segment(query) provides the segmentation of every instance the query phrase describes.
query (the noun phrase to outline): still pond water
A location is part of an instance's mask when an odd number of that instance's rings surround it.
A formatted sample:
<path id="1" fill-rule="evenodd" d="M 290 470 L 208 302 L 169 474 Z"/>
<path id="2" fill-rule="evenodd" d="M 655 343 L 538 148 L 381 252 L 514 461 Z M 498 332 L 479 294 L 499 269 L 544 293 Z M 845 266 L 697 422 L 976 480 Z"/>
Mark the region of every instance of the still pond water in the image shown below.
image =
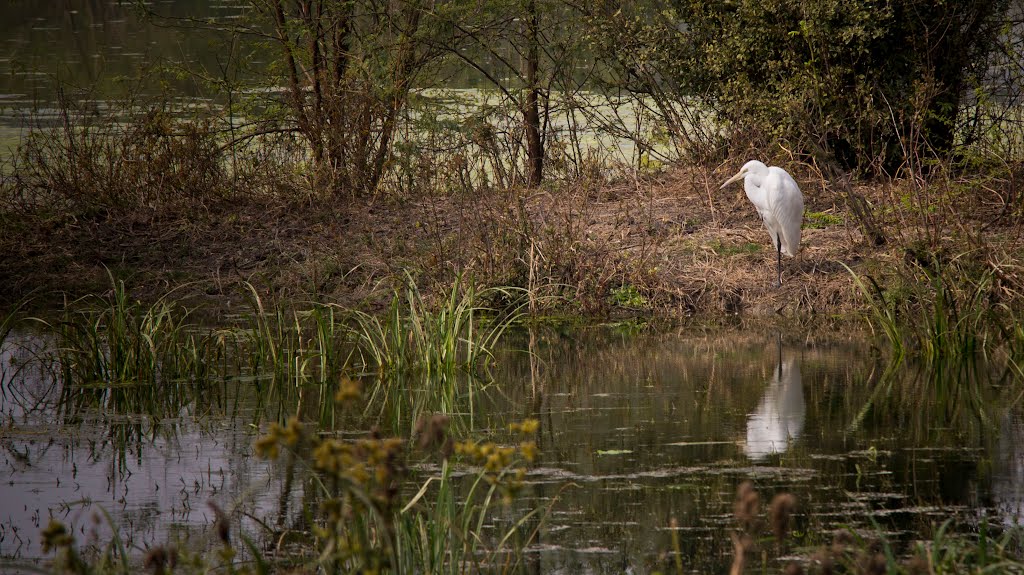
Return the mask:
<path id="1" fill-rule="evenodd" d="M 267 70 L 281 68 L 279 49 L 263 44 L 258 35 L 231 36 L 230 29 L 255 26 L 251 0 L 156 0 L 144 4 L 157 18 L 145 16 L 136 3 L 116 0 L 65 0 L 61 2 L 0 2 L 0 25 L 5 41 L 0 43 L 0 162 L 9 158 L 31 132 L 63 125 L 68 113 L 72 119 L 126 118 L 152 106 L 187 119 L 208 114 L 238 126 L 250 110 L 223 115 L 228 98 L 220 82 L 229 81 L 243 94 L 256 98 L 252 104 L 261 109 L 269 96 L 273 109 L 285 87 L 267 85 Z M 551 141 L 580 138 L 577 162 L 585 152 L 632 163 L 638 161 L 642 151 L 627 134 L 652 136 L 645 110 L 650 103 L 634 102 L 628 98 L 616 103 L 588 90 L 549 90 L 553 108 L 546 124 Z M 487 78 L 509 76 L 493 55 L 479 54 L 479 64 L 488 74 L 484 75 L 457 58 L 443 65 L 441 73 L 423 79 L 409 111 L 410 118 L 439 118 L 445 126 L 460 126 L 466 118 L 487 117 L 496 132 L 519 131 L 516 107 Z M 646 145 L 646 154 L 673 155 L 660 137 Z M 517 62 L 520 56 L 512 47 L 495 48 L 507 61 Z M 589 72 L 589 63 L 579 68 Z"/>
<path id="2" fill-rule="evenodd" d="M 0 7 L 0 152 L 17 144 L 31 128 L 51 125 L 59 119 L 58 91 L 73 101 L 83 98 L 96 99 L 97 109 L 103 109 L 103 98 L 115 98 L 132 94 L 149 96 L 174 94 L 182 106 L 201 105 L 210 97 L 196 77 L 185 74 L 162 74 L 156 82 L 159 70 L 204 72 L 216 75 L 227 66 L 238 63 L 238 57 L 231 59 L 224 38 L 186 25 L 188 21 L 212 21 L 229 25 L 244 16 L 248 3 L 244 0 L 160 0 L 146 3 L 147 8 L 171 19 L 159 26 L 151 25 L 133 2 L 114 0 L 64 0 L 60 2 L 3 2 Z M 260 69 L 267 64 L 258 57 L 247 53 L 245 64 L 240 70 Z"/>
<path id="3" fill-rule="evenodd" d="M 697 572 L 723 572 L 730 562 L 733 501 L 737 485 L 750 478 L 764 498 L 784 490 L 798 497 L 797 543 L 827 543 L 833 531 L 850 528 L 904 542 L 923 536 L 949 518 L 962 530 L 976 529 L 979 519 L 1015 524 L 1024 504 L 1024 434 L 1019 385 L 972 370 L 930 375 L 908 365 L 891 372 L 860 334 L 797 337 L 739 330 L 704 332 L 694 328 L 655 330 L 603 326 L 511 333 L 502 344 L 489 387 L 451 402 L 454 433 L 480 438 L 527 418 L 540 420 L 539 458 L 516 505 L 525 509 L 557 499 L 528 555 L 539 572 L 615 573 L 664 566 L 674 520 L 686 566 Z M 235 521 L 265 544 L 255 519 L 278 529 L 300 524 L 307 483 L 296 481 L 286 488 L 285 468 L 254 457 L 252 445 L 260 430 L 296 408 L 264 397 L 255 380 L 239 377 L 196 393 L 178 390 L 135 412 L 104 401 L 111 393 L 86 394 L 63 386 L 43 357 L 46 341 L 22 332 L 8 339 L 0 355 L 0 481 L 0 567 L 40 558 L 40 531 L 53 516 L 73 524 L 80 542 L 107 541 L 112 523 L 135 550 L 172 539 L 212 540 L 210 500 L 229 511 Z M 426 464 L 415 473 L 418 483 L 437 470 Z M 349 423 L 335 423 L 336 431 L 355 432 Z M 398 420 L 396 428 L 408 430 L 411 422 Z M 111 515 L 97 523 L 97 512 Z"/>

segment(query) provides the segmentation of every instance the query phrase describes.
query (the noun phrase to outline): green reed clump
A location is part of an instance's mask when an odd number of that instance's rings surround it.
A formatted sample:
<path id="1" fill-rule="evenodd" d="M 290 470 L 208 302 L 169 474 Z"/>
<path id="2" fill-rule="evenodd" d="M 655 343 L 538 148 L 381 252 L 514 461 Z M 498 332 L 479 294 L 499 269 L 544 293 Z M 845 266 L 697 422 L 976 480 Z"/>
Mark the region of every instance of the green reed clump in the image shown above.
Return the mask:
<path id="1" fill-rule="evenodd" d="M 500 288 L 481 290 L 460 278 L 437 306 L 426 303 L 410 275 L 404 290 L 395 292 L 391 306 L 382 317 L 332 304 L 313 303 L 306 309 L 295 309 L 265 298 L 252 283 L 242 284 L 252 309 L 226 328 L 206 329 L 189 322 L 189 313 L 171 299 L 171 291 L 149 306 L 131 298 L 124 282 L 110 275 L 110 290 L 102 295 L 91 295 L 67 304 L 61 321 L 36 320 L 52 331 L 56 341 L 56 378 L 79 390 L 89 388 L 99 395 L 114 391 L 137 406 L 167 399 L 184 386 L 201 387 L 214 382 L 252 383 L 262 396 L 293 399 L 312 386 L 319 388 L 320 421 L 329 422 L 337 414 L 329 399 L 344 379 L 374 373 L 374 393 L 366 404 L 398 414 L 394 421 L 428 410 L 451 412 L 474 387 L 477 369 L 488 366 L 494 345 L 518 316 L 518 309 L 502 314 L 478 304 L 485 298 L 512 300 L 513 290 Z M 161 393 L 144 397 L 137 392 L 160 383 Z M 421 403 L 421 409 L 412 410 L 413 403 Z"/>
<path id="2" fill-rule="evenodd" d="M 102 404 L 104 414 L 143 414 L 155 416 L 179 413 L 182 406 L 201 398 L 210 399 L 211 383 L 224 376 L 218 362 L 219 352 L 214 340 L 189 321 L 189 312 L 172 301 L 170 292 L 148 306 L 130 297 L 124 282 L 110 276 L 111 288 L 106 294 L 87 296 L 66 304 L 61 318 L 55 321 L 32 318 L 52 335 L 53 348 L 40 358 L 62 390 L 60 409 L 62 414 L 72 417 L 84 406 Z M 149 427 L 138 421 L 131 424 L 114 426 L 115 434 L 140 434 Z"/>
<path id="3" fill-rule="evenodd" d="M 929 281 L 930 291 L 924 287 L 920 297 L 932 295 L 930 305 L 923 305 L 920 311 L 920 323 L 924 328 L 924 337 L 918 337 L 924 357 L 935 360 L 955 356 L 970 356 L 988 349 L 988 339 L 1001 328 L 999 319 L 992 311 L 993 272 L 988 268 L 976 275 L 965 273 L 964 269 L 954 265 L 948 268 L 931 272 L 925 268 L 924 274 Z"/>
<path id="4" fill-rule="evenodd" d="M 130 297 L 123 281 L 115 279 L 110 275 L 111 289 L 105 296 L 87 296 L 65 306 L 64 316 L 56 325 L 43 320 L 37 320 L 54 330 L 58 338 L 58 358 L 63 381 L 78 385 L 123 385 L 152 384 L 158 381 L 188 376 L 204 369 L 205 355 L 203 347 L 188 330 L 193 328 L 187 322 L 188 312 L 179 312 L 167 294 L 148 307 Z"/>
<path id="5" fill-rule="evenodd" d="M 896 357 L 901 358 L 909 351 L 931 362 L 949 359 L 971 359 L 979 353 L 987 353 L 1009 341 L 1003 336 L 1013 324 L 1011 314 L 1007 314 L 1005 308 L 995 304 L 1000 300 L 1002 287 L 996 282 L 997 270 L 989 265 L 978 265 L 970 261 L 970 253 L 943 260 L 932 254 L 929 261 L 913 258 L 885 289 L 871 276 L 860 277 L 847 267 L 869 306 L 869 324 L 886 336 Z"/>
<path id="6" fill-rule="evenodd" d="M 414 280 L 407 274 L 404 290 L 394 292 L 390 307 L 380 316 L 334 304 L 313 303 L 309 309 L 291 309 L 275 301 L 269 301 L 250 283 L 243 284 L 251 309 L 236 327 L 218 330 L 210 337 L 208 355 L 236 362 L 223 370 L 270 383 L 270 393 L 289 398 L 312 385 L 319 388 L 319 420 L 332 422 L 337 413 L 329 399 L 343 381 L 360 375 L 373 377 L 372 388 L 364 409 L 379 408 L 379 414 L 392 413 L 391 421 L 412 421 L 423 409 L 451 412 L 465 391 L 474 388 L 476 368 L 486 367 L 491 360 L 492 348 L 518 316 L 517 310 L 502 314 L 478 304 L 486 297 L 512 299 L 513 290 L 501 288 L 481 290 L 459 278 L 437 306 L 425 302 Z"/>
<path id="7" fill-rule="evenodd" d="M 327 385 L 347 373 L 352 347 L 348 318 L 350 313 L 335 305 L 315 303 L 307 310 L 290 310 L 278 302 L 267 304 L 253 285 L 245 281 L 244 285 L 252 311 L 243 319 L 246 325 L 217 332 L 223 346 L 234 345 L 231 354 L 245 362 L 237 368 L 253 375 L 269 379 L 276 383 L 289 383 L 293 388 L 308 384 Z"/>
<path id="8" fill-rule="evenodd" d="M 508 313 L 501 314 L 498 310 L 482 306 L 479 302 L 499 295 L 513 301 L 515 288 L 490 288 L 478 291 L 474 284 L 459 275 L 440 305 L 432 307 L 425 302 L 413 278 L 407 274 L 404 289 L 394 291 L 390 305 L 382 318 L 360 311 L 353 311 L 356 335 L 362 362 L 384 372 L 416 371 L 428 373 L 451 373 L 457 370 L 486 367 L 492 359 L 491 349 L 505 331 L 519 316 L 519 306 Z M 491 315 L 490 321 L 483 325 L 480 319 Z"/>
<path id="9" fill-rule="evenodd" d="M 852 276 L 856 285 L 868 303 L 870 315 L 868 322 L 872 329 L 879 328 L 886 337 L 897 360 L 902 358 L 905 352 L 903 328 L 899 319 L 899 311 L 895 303 L 885 297 L 885 293 L 873 277 L 869 276 L 863 279 L 844 263 L 842 264 Z"/>
<path id="10" fill-rule="evenodd" d="M 229 332 L 235 337 L 234 342 L 239 346 L 233 355 L 248 361 L 247 372 L 257 376 L 267 376 L 275 382 L 288 382 L 300 385 L 312 376 L 310 368 L 315 358 L 313 351 L 307 344 L 306 331 L 298 314 L 289 315 L 282 305 L 274 304 L 268 308 L 255 286 L 245 281 L 244 285 L 252 311 L 246 318 L 248 325 Z"/>
<path id="11" fill-rule="evenodd" d="M 305 503 L 311 531 L 302 533 L 310 542 L 288 553 L 271 556 L 244 533 L 233 533 L 231 517 L 213 502 L 215 546 L 210 551 L 196 551 L 194 544 L 185 546 L 171 542 L 148 549 L 141 564 L 152 573 L 268 573 L 284 571 L 299 573 L 414 573 L 457 574 L 494 570 L 508 573 L 522 571 L 523 549 L 537 536 L 548 507 L 529 510 L 516 519 L 509 519 L 508 506 L 522 488 L 527 466 L 539 455 L 533 438 L 539 423 L 532 419 L 510 427 L 519 440 L 511 445 L 477 441 L 456 442 L 448 435 L 448 417 L 436 415 L 422 419 L 413 438 L 367 436 L 351 440 L 324 434 L 292 417 L 284 424 L 272 424 L 255 445 L 256 454 L 265 459 L 287 458 L 287 466 L 309 469 L 315 494 Z M 72 530 L 56 519 L 43 532 L 44 553 L 55 553 L 48 572 L 79 575 L 123 575 L 139 572 L 137 563 L 128 556 L 115 524 L 111 541 L 98 553 L 80 553 Z M 411 497 L 400 487 L 409 480 L 414 453 L 441 457 L 441 467 Z M 342 404 L 358 403 L 360 394 L 352 388 L 344 388 L 334 398 Z M 456 479 L 456 468 L 470 472 L 465 479 Z M 462 495 L 461 484 L 470 481 L 469 491 Z M 504 521 L 507 526 L 495 532 L 493 526 Z M 288 534 L 272 533 L 280 540 Z"/>
<path id="12" fill-rule="evenodd" d="M 440 474 L 428 480 L 404 508 L 397 533 L 398 549 L 402 554 L 402 564 L 423 572 L 438 573 L 466 573 L 500 565 L 508 572 L 515 572 L 522 563 L 522 550 L 536 537 L 547 509 L 536 507 L 499 527 L 490 539 L 485 538 L 485 525 L 496 521 L 495 510 L 508 507 L 522 488 L 528 463 L 532 463 L 537 455 L 536 444 L 528 438 L 536 431 L 537 421 L 529 420 L 519 424 L 513 424 L 515 431 L 526 437 L 516 446 L 500 446 L 492 442 L 465 441 L 454 444 L 455 453 L 480 470 L 470 480 L 469 491 L 463 496 L 458 496 L 458 484 L 451 475 L 456 466 L 447 458 L 443 463 Z M 436 490 L 433 499 L 428 501 L 426 495 L 431 488 Z"/>
<path id="13" fill-rule="evenodd" d="M 309 309 L 291 309 L 276 301 L 266 301 L 252 284 L 245 282 L 244 286 L 250 305 L 250 312 L 243 317 L 238 327 L 217 330 L 214 336 L 224 355 L 235 361 L 230 371 L 241 378 L 270 383 L 268 388 L 259 387 L 263 396 L 297 401 L 308 389 L 316 389 L 318 399 L 316 403 L 319 420 L 326 424 L 334 421 L 337 413 L 329 398 L 354 374 L 352 355 L 355 351 L 350 317 L 352 312 L 333 304 L 313 303 Z"/>

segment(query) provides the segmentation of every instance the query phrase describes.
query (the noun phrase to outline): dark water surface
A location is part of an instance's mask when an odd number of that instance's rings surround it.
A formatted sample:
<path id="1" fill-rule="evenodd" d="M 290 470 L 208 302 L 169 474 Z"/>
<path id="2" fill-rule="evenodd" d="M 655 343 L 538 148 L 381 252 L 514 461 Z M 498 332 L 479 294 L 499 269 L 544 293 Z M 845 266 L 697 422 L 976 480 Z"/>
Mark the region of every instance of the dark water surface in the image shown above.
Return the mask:
<path id="1" fill-rule="evenodd" d="M 794 545 L 827 543 L 833 531 L 849 528 L 871 534 L 880 530 L 897 543 L 925 536 L 948 518 L 961 530 L 973 530 L 982 516 L 1007 525 L 1017 521 L 1024 498 L 1024 450 L 1019 385 L 976 368 L 932 375 L 909 366 L 891 372 L 860 335 L 779 336 L 773 333 L 679 329 L 662 331 L 601 327 L 517 332 L 507 337 L 493 372 L 493 384 L 452 406 L 455 433 L 482 438 L 514 421 L 538 418 L 541 456 L 529 476 L 529 484 L 508 514 L 555 501 L 529 555 L 541 572 L 617 573 L 630 568 L 643 571 L 666 566 L 674 521 L 687 569 L 721 572 L 730 561 L 733 500 L 738 483 L 750 478 L 765 500 L 785 490 L 799 499 Z M 301 505 L 312 496 L 279 465 L 254 458 L 251 445 L 259 430 L 293 408 L 272 400 L 252 379 L 232 378 L 199 393 L 180 382 L 154 396 L 126 396 L 113 389 L 66 390 L 45 360 L 45 341 L 22 332 L 9 338 L 1 352 L 0 435 L 0 558 L 30 560 L 41 556 L 39 531 L 53 516 L 73 524 L 81 542 L 108 540 L 111 522 L 134 549 L 186 536 L 207 542 L 213 518 L 207 502 L 216 501 L 245 529 L 259 537 L 254 519 L 276 526 L 298 525 Z M 433 469 L 425 465 L 416 475 L 420 483 Z M 98 512 L 110 514 L 110 521 L 94 519 Z"/>
<path id="2" fill-rule="evenodd" d="M 130 95 L 149 97 L 173 95 L 185 102 L 200 104 L 210 93 L 199 78 L 204 75 L 219 78 L 225 69 L 232 68 L 232 73 L 264 65 L 251 54 L 231 53 L 229 35 L 217 35 L 189 22 L 232 24 L 245 16 L 246 0 L 161 0 L 145 3 L 149 9 L 165 17 L 155 26 L 132 2 L 113 0 L 64 0 L 34 2 L 5 2 L 0 5 L 0 30 L 4 41 L 0 45 L 0 146 L 14 146 L 30 126 L 48 125 L 57 119 L 59 94 L 72 102 L 87 98 L 102 108 L 104 98 L 118 98 Z"/>

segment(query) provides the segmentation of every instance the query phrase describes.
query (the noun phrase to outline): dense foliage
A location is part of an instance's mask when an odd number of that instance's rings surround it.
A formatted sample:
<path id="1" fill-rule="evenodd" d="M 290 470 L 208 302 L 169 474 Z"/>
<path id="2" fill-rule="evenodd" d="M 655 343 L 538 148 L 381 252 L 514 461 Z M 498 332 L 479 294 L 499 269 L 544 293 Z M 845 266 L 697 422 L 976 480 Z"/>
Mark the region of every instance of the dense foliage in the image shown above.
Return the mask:
<path id="1" fill-rule="evenodd" d="M 726 137 L 781 142 L 800 152 L 837 159 L 844 168 L 874 173 L 890 173 L 923 159 L 948 159 L 960 145 L 979 137 L 981 125 L 969 122 L 979 97 L 998 88 L 986 80 L 995 56 L 1012 30 L 1004 26 L 1010 2 L 1002 0 L 913 2 L 908 0 L 755 1 L 751 0 L 703 2 L 659 0 L 630 14 L 619 10 L 603 18 L 593 14 L 603 30 L 603 53 L 615 57 L 621 78 L 636 89 L 680 99 L 696 98 L 711 111 Z"/>
<path id="2" fill-rule="evenodd" d="M 508 0 L 425 2 L 421 0 L 250 0 L 247 16 L 232 26 L 213 26 L 225 41 L 224 70 L 248 68 L 249 55 L 271 60 L 251 77 L 267 89 L 252 91 L 231 72 L 212 85 L 251 125 L 230 124 L 234 143 L 288 133 L 313 169 L 318 189 L 372 196 L 384 189 L 453 189 L 453 180 L 438 176 L 436 166 L 446 163 L 459 178 L 455 186 L 539 184 L 544 179 L 584 175 L 593 136 L 631 139 L 636 147 L 630 162 L 639 168 L 681 155 L 700 160 L 719 159 L 738 145 L 768 148 L 778 144 L 806 158 L 866 174 L 920 173 L 933 160 L 959 159 L 980 139 L 992 140 L 991 127 L 1005 123 L 1007 103 L 1015 103 L 1020 65 L 1011 0 L 823 0 L 719 1 L 649 0 L 634 3 L 557 0 Z M 489 95 L 471 103 L 437 96 L 454 84 L 480 86 Z M 142 8 L 159 21 L 169 18 L 158 9 Z"/>

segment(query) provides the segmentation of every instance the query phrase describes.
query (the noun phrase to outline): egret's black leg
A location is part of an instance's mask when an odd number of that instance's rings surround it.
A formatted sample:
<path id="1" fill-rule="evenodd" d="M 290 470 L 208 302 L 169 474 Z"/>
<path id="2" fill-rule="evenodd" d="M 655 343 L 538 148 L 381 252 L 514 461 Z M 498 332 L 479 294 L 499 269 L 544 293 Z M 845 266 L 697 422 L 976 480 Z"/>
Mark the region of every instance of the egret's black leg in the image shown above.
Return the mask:
<path id="1" fill-rule="evenodd" d="M 778 378 L 781 383 L 782 380 L 783 373 L 782 360 L 782 348 L 781 333 L 777 333 L 777 340 L 778 360 L 777 362 Z"/>
<path id="2" fill-rule="evenodd" d="M 778 287 L 782 287 L 781 270 L 781 233 L 776 236 L 777 247 L 778 267 Z"/>

